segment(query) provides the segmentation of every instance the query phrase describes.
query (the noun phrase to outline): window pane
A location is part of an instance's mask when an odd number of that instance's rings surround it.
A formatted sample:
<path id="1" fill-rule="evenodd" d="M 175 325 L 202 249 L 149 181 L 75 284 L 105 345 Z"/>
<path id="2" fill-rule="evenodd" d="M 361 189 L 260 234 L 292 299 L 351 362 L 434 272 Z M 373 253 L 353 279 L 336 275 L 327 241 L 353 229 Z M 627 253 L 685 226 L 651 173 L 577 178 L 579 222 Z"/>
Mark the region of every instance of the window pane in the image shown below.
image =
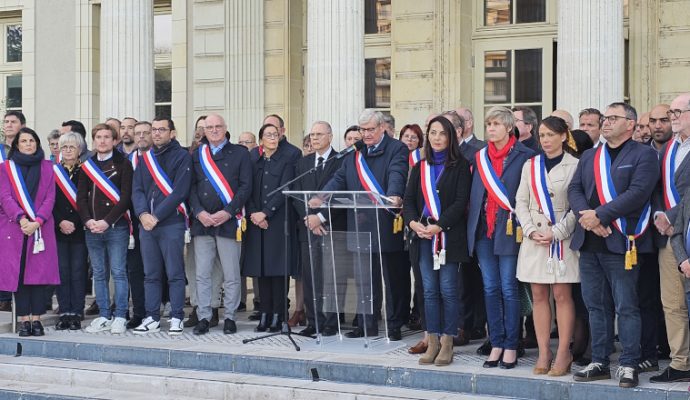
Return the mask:
<path id="1" fill-rule="evenodd" d="M 155 69 L 155 103 L 170 102 L 171 100 L 172 87 L 171 82 L 171 68 L 166 68 L 162 69 Z"/>
<path id="2" fill-rule="evenodd" d="M 376 59 L 365 59 L 365 103 L 367 108 L 390 108 L 390 85 L 391 63 L 391 58 L 380 58 Z"/>
<path id="3" fill-rule="evenodd" d="M 515 102 L 541 102 L 542 98 L 542 49 L 529 49 L 525 50 L 515 50 Z"/>
<path id="4" fill-rule="evenodd" d="M 510 74 L 511 68 L 510 51 L 492 51 L 485 53 L 485 89 L 484 102 L 488 104 L 507 103 L 511 101 L 510 84 L 511 79 Z"/>
<path id="5" fill-rule="evenodd" d="M 155 108 L 155 116 L 161 118 L 159 117 L 164 117 L 171 118 L 171 105 L 156 105 Z"/>
<path id="6" fill-rule="evenodd" d="M 546 0 L 519 0 L 516 9 L 516 22 L 520 23 L 545 22 L 545 6 Z"/>
<path id="7" fill-rule="evenodd" d="M 510 24 L 512 21 L 512 0 L 485 0 L 485 25 L 488 26 Z"/>
<path id="8" fill-rule="evenodd" d="M 391 29 L 391 25 L 392 9 L 391 0 L 365 0 L 365 34 L 390 33 Z"/>
<path id="9" fill-rule="evenodd" d="M 172 50 L 172 18 L 171 14 L 154 15 L 154 54 L 171 54 Z"/>
<path id="10" fill-rule="evenodd" d="M 7 27 L 6 37 L 7 51 L 6 58 L 7 62 L 18 62 L 22 61 L 22 25 L 11 25 Z"/>
<path id="11" fill-rule="evenodd" d="M 12 76 L 7 76 L 6 81 L 7 92 L 6 95 L 6 108 L 18 108 L 22 107 L 22 75 L 10 75 Z"/>

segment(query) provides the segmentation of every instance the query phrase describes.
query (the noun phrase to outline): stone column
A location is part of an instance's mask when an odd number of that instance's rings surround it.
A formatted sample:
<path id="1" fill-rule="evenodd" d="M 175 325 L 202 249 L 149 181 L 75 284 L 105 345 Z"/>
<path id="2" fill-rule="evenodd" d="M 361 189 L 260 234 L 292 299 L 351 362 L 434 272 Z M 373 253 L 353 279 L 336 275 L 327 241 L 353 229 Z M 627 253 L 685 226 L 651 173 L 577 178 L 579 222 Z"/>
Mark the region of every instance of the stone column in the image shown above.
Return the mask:
<path id="1" fill-rule="evenodd" d="M 122 118 L 126 116 L 142 119 L 151 120 L 154 116 L 154 65 L 153 42 L 153 0 L 101 0 L 100 61 L 100 120 L 110 117 Z"/>
<path id="2" fill-rule="evenodd" d="M 307 80 L 305 133 L 315 120 L 324 120 L 331 124 L 334 136 L 333 145 L 337 149 L 342 147 L 344 130 L 350 125 L 357 123 L 357 117 L 364 107 L 364 0 L 308 0 L 307 53 L 306 74 Z"/>
<path id="3" fill-rule="evenodd" d="M 577 113 L 585 107 L 594 107 L 603 110 L 610 102 L 623 101 L 624 91 L 624 47 L 623 24 L 623 0 L 579 0 L 577 1 L 560 1 L 558 5 L 557 107 L 570 111 L 576 119 Z"/>

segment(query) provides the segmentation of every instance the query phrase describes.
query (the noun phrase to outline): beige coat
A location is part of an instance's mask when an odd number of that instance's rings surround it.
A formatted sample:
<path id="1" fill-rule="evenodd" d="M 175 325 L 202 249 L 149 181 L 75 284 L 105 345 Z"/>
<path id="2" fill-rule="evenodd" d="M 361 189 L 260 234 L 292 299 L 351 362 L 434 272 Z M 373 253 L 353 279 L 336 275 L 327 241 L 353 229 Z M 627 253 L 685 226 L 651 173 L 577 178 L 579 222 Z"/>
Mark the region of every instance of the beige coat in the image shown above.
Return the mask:
<path id="1" fill-rule="evenodd" d="M 580 282 L 579 266 L 579 253 L 570 249 L 570 239 L 575 227 L 577 219 L 570 209 L 567 196 L 567 189 L 578 165 L 578 160 L 570 154 L 565 153 L 562 161 L 548 172 L 546 181 L 549 194 L 552 201 L 557 221 L 553 226 L 541 210 L 531 188 L 531 173 L 532 159 L 524 164 L 521 177 L 521 182 L 516 195 L 516 213 L 523 230 L 524 238 L 519 250 L 517 269 L 517 279 L 524 282 L 548 284 L 559 283 L 575 283 Z M 565 276 L 560 276 L 558 272 L 558 261 L 554 259 L 554 272 L 549 274 L 547 270 L 547 262 L 549 255 L 549 248 L 538 244 L 530 239 L 529 235 L 534 231 L 543 232 L 552 230 L 555 238 L 560 239 L 564 248 Z M 567 216 L 562 218 L 567 211 Z"/>

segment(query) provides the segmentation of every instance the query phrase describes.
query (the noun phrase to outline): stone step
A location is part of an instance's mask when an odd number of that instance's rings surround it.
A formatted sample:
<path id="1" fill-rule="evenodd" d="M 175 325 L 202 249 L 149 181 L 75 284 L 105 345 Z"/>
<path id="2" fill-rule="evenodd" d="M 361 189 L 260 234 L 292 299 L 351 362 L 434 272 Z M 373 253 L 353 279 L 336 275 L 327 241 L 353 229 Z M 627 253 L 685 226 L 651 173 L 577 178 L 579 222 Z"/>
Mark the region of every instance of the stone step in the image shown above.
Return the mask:
<path id="1" fill-rule="evenodd" d="M 36 357 L 22 357 L 0 356 L 0 399 L 50 398 L 55 399 L 116 399 L 139 400 L 177 399 L 181 400 L 202 399 L 315 399 L 323 400 L 338 399 L 374 400 L 409 399 L 438 400 L 488 400 L 496 397 L 367 385 L 261 376 L 228 372 L 197 371 L 68 360 L 59 360 Z"/>

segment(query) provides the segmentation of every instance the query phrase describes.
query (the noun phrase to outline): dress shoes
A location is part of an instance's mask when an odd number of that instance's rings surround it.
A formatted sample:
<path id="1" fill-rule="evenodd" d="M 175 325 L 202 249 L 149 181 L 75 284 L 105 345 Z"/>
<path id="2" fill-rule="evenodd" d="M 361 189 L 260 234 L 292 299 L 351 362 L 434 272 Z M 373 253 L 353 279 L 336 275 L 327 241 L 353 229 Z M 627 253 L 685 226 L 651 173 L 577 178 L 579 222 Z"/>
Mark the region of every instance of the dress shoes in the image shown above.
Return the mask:
<path id="1" fill-rule="evenodd" d="M 491 353 L 492 346 L 489 340 L 488 339 L 484 341 L 484 342 L 475 352 L 479 355 L 487 356 Z"/>
<path id="2" fill-rule="evenodd" d="M 660 383 L 683 382 L 690 382 L 690 371 L 685 371 L 677 370 L 669 366 L 664 370 L 661 374 L 650 377 L 650 382 L 655 383 Z"/>
<path id="3" fill-rule="evenodd" d="M 242 312 L 246 311 L 247 308 L 245 303 L 244 302 L 240 302 L 236 311 L 241 312 Z"/>
<path id="4" fill-rule="evenodd" d="M 402 338 L 401 332 L 400 328 L 392 328 L 388 330 L 388 337 L 390 341 L 400 341 Z"/>
<path id="5" fill-rule="evenodd" d="M 63 315 L 59 317 L 58 321 L 55 326 L 56 331 L 57 330 L 68 330 L 70 325 L 71 320 L 71 316 L 69 315 Z"/>
<path id="6" fill-rule="evenodd" d="M 199 323 L 199 321 L 197 313 L 197 306 L 194 306 L 191 313 L 186 321 L 184 321 L 183 326 L 187 328 L 194 327 Z M 133 326 L 136 327 L 140 325 L 138 325 Z"/>
<path id="7" fill-rule="evenodd" d="M 282 328 L 282 319 L 280 318 L 280 314 L 274 312 L 271 323 L 268 329 L 270 333 L 271 332 L 273 333 L 277 332 L 280 332 Z"/>
<path id="8" fill-rule="evenodd" d="M 268 315 L 265 313 L 260 313 L 259 321 L 260 321 L 256 328 L 255 329 L 256 332 L 265 332 L 268 328 Z"/>
<path id="9" fill-rule="evenodd" d="M 345 337 L 350 338 L 359 338 L 364 337 L 364 333 L 363 329 L 359 328 L 357 328 L 352 331 L 346 333 L 345 336 Z"/>
<path id="10" fill-rule="evenodd" d="M 98 315 L 100 314 L 100 310 L 95 300 L 91 303 L 91 304 L 85 311 L 85 315 Z"/>
<path id="11" fill-rule="evenodd" d="M 237 332 L 237 327 L 235 321 L 232 320 L 228 318 L 227 317 L 224 321 L 223 333 L 226 334 L 233 334 Z"/>
<path id="12" fill-rule="evenodd" d="M 424 354 L 427 350 L 428 348 L 428 344 L 424 340 L 420 340 L 417 344 L 409 348 L 408 351 L 409 354 Z"/>
<path id="13" fill-rule="evenodd" d="M 78 315 L 74 315 L 70 318 L 68 330 L 81 330 L 81 325 L 82 317 Z"/>
<path id="14" fill-rule="evenodd" d="M 44 336 L 45 334 L 44 328 L 40 320 L 36 320 L 32 322 L 32 336 Z"/>
<path id="15" fill-rule="evenodd" d="M 324 336 L 328 337 L 329 336 L 333 336 L 337 334 L 337 328 L 332 326 L 328 326 L 324 327 L 323 331 L 321 331 L 321 335 Z"/>
<path id="16" fill-rule="evenodd" d="M 256 310 L 257 308 L 255 305 L 255 311 L 251 314 L 248 316 L 248 320 L 253 321 L 259 321 L 261 318 L 262 313 L 260 311 Z"/>
<path id="17" fill-rule="evenodd" d="M 196 335 L 201 335 L 205 334 L 209 332 L 209 321 L 204 318 L 199 321 L 196 325 L 193 330 L 193 334 Z"/>
<path id="18" fill-rule="evenodd" d="M 307 326 L 307 327 L 301 330 L 298 334 L 298 335 L 302 336 L 311 337 L 316 334 L 316 329 L 314 326 L 310 325 Z"/>
<path id="19" fill-rule="evenodd" d="M 143 322 L 143 318 L 135 316 L 128 321 L 126 325 L 126 329 L 132 330 L 139 326 Z"/>
<path id="20" fill-rule="evenodd" d="M 18 335 L 21 337 L 25 337 L 32 336 L 32 325 L 30 321 L 23 321 L 19 323 Z"/>

